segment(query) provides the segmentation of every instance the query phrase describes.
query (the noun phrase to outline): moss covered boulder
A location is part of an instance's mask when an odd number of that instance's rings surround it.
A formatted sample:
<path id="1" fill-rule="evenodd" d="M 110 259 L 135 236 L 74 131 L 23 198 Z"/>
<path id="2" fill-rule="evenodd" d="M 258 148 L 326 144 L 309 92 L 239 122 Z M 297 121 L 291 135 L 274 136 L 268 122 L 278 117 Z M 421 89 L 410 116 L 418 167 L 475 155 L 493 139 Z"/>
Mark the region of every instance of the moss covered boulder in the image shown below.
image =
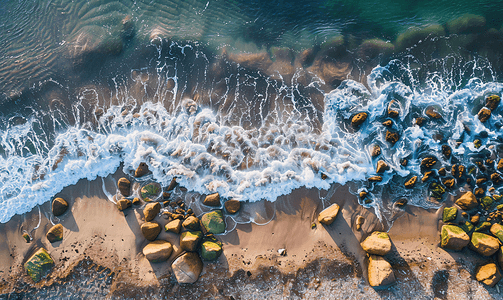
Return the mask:
<path id="1" fill-rule="evenodd" d="M 475 276 L 478 281 L 483 283 L 491 287 L 492 287 L 497 284 L 500 280 L 501 279 L 501 275 L 496 264 L 494 263 L 488 263 L 477 268 L 476 270 L 476 274 Z"/>
<path id="2" fill-rule="evenodd" d="M 153 199 L 157 198 L 160 194 L 162 190 L 161 186 L 157 183 L 149 183 L 142 187 L 140 191 L 140 194 L 143 199 L 148 198 Z"/>
<path id="3" fill-rule="evenodd" d="M 168 242 L 163 240 L 158 240 L 151 242 L 144 247 L 142 251 L 146 258 L 151 262 L 160 262 L 165 261 L 169 258 L 171 254 L 173 249 L 172 244 Z"/>
<path id="4" fill-rule="evenodd" d="M 465 210 L 470 210 L 475 208 L 479 205 L 475 196 L 472 192 L 468 191 L 458 199 L 457 199 L 455 203 L 462 209 Z"/>
<path id="5" fill-rule="evenodd" d="M 35 282 L 39 282 L 43 277 L 49 273 L 51 269 L 54 265 L 54 261 L 49 254 L 46 249 L 41 248 L 33 254 L 24 265 L 24 267 L 28 274 L 33 280 Z"/>
<path id="6" fill-rule="evenodd" d="M 395 282 L 395 278 L 393 270 L 389 262 L 386 261 L 383 257 L 375 255 L 370 255 L 369 257 L 368 274 L 369 284 L 374 287 L 379 287 L 389 285 Z"/>
<path id="7" fill-rule="evenodd" d="M 494 200 L 493 198 L 489 196 L 485 196 L 480 199 L 480 204 L 482 208 L 486 210 L 490 210 L 494 205 Z"/>
<path id="8" fill-rule="evenodd" d="M 338 213 L 340 208 L 338 204 L 335 203 L 321 211 L 318 217 L 318 221 L 323 224 L 325 225 L 329 225 L 333 223 Z"/>
<path id="9" fill-rule="evenodd" d="M 446 223 L 450 222 L 455 220 L 457 216 L 457 208 L 455 207 L 445 207 L 443 211 L 443 222 Z"/>
<path id="10" fill-rule="evenodd" d="M 388 234 L 384 232 L 375 231 L 362 242 L 361 246 L 363 250 L 370 254 L 379 255 L 385 255 L 390 252 L 391 248 L 391 241 Z"/>
<path id="11" fill-rule="evenodd" d="M 498 239 L 489 235 L 482 233 L 478 232 L 474 232 L 471 239 L 470 246 L 471 249 L 484 256 L 490 256 L 497 252 L 500 247 L 500 244 Z"/>
<path id="12" fill-rule="evenodd" d="M 502 242 L 503 242 L 503 226 L 497 223 L 496 223 L 492 225 L 490 229 L 490 232 Z"/>
<path id="13" fill-rule="evenodd" d="M 470 237 L 468 235 L 464 230 L 457 226 L 453 225 L 443 225 L 441 231 L 441 247 L 447 249 L 458 251 L 468 245 L 470 241 Z"/>
<path id="14" fill-rule="evenodd" d="M 480 223 L 475 227 L 474 231 L 477 232 L 481 232 L 487 230 L 489 230 L 490 229 L 492 224 L 489 222 L 482 222 Z"/>
<path id="15" fill-rule="evenodd" d="M 50 243 L 55 243 L 53 242 L 61 241 L 63 238 L 63 227 L 61 224 L 57 224 L 52 227 L 49 230 L 46 235 L 46 236 Z"/>
<path id="16" fill-rule="evenodd" d="M 208 261 L 215 260 L 220 256 L 223 250 L 222 248 L 222 244 L 216 241 L 204 241 L 201 246 L 201 256 L 203 259 Z"/>
<path id="17" fill-rule="evenodd" d="M 224 220 L 222 211 L 218 210 L 204 214 L 203 217 L 202 215 L 201 221 L 206 231 L 210 233 L 216 234 L 220 234 L 225 232 L 225 222 Z"/>
<path id="18" fill-rule="evenodd" d="M 201 240 L 203 236 L 203 235 L 201 231 L 186 231 L 188 232 L 183 232 L 180 236 L 180 246 L 183 250 L 192 252 L 197 250 L 198 245 Z"/>

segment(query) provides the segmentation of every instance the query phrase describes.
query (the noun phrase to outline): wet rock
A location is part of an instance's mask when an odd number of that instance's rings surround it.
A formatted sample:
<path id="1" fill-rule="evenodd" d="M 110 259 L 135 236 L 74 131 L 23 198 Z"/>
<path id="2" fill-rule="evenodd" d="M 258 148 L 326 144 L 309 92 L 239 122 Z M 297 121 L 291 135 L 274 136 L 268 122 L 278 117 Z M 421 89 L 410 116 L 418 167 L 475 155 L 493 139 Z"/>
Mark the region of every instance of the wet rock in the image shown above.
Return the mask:
<path id="1" fill-rule="evenodd" d="M 385 171 L 389 169 L 389 167 L 387 163 L 382 160 L 379 160 L 377 164 L 376 171 L 376 173 L 380 174 L 385 172 Z"/>
<path id="2" fill-rule="evenodd" d="M 455 207 L 445 207 L 443 211 L 443 222 L 446 223 L 450 222 L 455 220 L 457 216 L 457 208 Z"/>
<path id="3" fill-rule="evenodd" d="M 131 39 L 135 34 L 135 29 L 134 22 L 131 16 L 127 15 L 129 16 L 127 16 L 123 18 L 121 23 L 122 25 L 121 36 L 125 39 Z"/>
<path id="4" fill-rule="evenodd" d="M 398 117 L 400 113 L 400 107 L 398 101 L 394 100 L 391 100 L 388 106 L 388 116 L 392 118 Z"/>
<path id="5" fill-rule="evenodd" d="M 189 216 L 183 221 L 182 225 L 185 229 L 193 231 L 199 230 L 200 228 L 199 223 L 200 223 L 198 218 L 194 216 Z"/>
<path id="6" fill-rule="evenodd" d="M 479 224 L 474 228 L 475 233 L 476 232 L 480 232 L 488 230 L 490 230 L 490 229 L 492 225 L 490 222 L 483 222 Z"/>
<path id="7" fill-rule="evenodd" d="M 357 114 L 352 117 L 351 122 L 352 126 L 357 127 L 364 123 L 368 116 L 368 114 L 364 112 L 362 112 Z"/>
<path id="8" fill-rule="evenodd" d="M 474 190 L 474 194 L 476 197 L 480 197 L 484 195 L 485 193 L 484 189 L 482 188 L 477 188 Z"/>
<path id="9" fill-rule="evenodd" d="M 483 209 L 488 210 L 492 209 L 493 205 L 494 205 L 494 201 L 492 197 L 488 196 L 484 197 L 483 196 L 480 200 L 480 204 Z"/>
<path id="10" fill-rule="evenodd" d="M 326 174 L 322 173 L 321 174 L 321 179 L 324 180 L 328 179 L 328 176 Z"/>
<path id="11" fill-rule="evenodd" d="M 138 167 L 135 171 L 135 177 L 141 177 L 149 173 L 148 165 L 146 163 L 142 162 L 143 163 L 140 163 Z"/>
<path id="12" fill-rule="evenodd" d="M 480 186 L 480 185 L 484 184 L 487 180 L 487 178 L 477 178 L 476 180 L 476 184 Z"/>
<path id="13" fill-rule="evenodd" d="M 357 216 L 356 220 L 355 224 L 356 222 L 356 230 L 359 231 L 361 230 L 361 226 L 364 224 L 365 220 L 365 218 L 364 217 L 359 215 L 360 216 Z"/>
<path id="14" fill-rule="evenodd" d="M 470 244 L 470 248 L 476 252 L 484 256 L 490 256 L 497 252 L 500 247 L 500 244 L 497 238 L 491 236 L 483 233 L 478 232 L 474 232 L 471 239 Z"/>
<path id="15" fill-rule="evenodd" d="M 431 25 L 424 28 L 410 28 L 405 32 L 399 35 L 396 40 L 395 45 L 396 48 L 399 52 L 415 45 L 420 41 L 423 41 L 429 38 L 445 36 L 445 30 L 442 25 Z"/>
<path id="16" fill-rule="evenodd" d="M 369 177 L 368 180 L 370 182 L 380 182 L 382 181 L 382 177 L 380 176 L 371 176 L 373 177 Z"/>
<path id="17" fill-rule="evenodd" d="M 458 199 L 457 199 L 455 203 L 462 209 L 468 211 L 477 207 L 478 205 L 478 203 L 475 196 L 472 192 L 468 191 Z"/>
<path id="18" fill-rule="evenodd" d="M 497 223 L 496 223 L 491 226 L 490 232 L 502 242 L 503 242 L 503 227 L 501 224 Z"/>
<path id="19" fill-rule="evenodd" d="M 451 169 L 451 173 L 454 178 L 459 179 L 463 177 L 465 173 L 465 167 L 462 165 L 454 164 Z"/>
<path id="20" fill-rule="evenodd" d="M 385 140 L 392 145 L 394 145 L 399 140 L 399 136 L 397 132 L 393 132 L 389 130 L 387 130 L 386 133 Z"/>
<path id="21" fill-rule="evenodd" d="M 170 256 L 173 250 L 172 244 L 168 242 L 163 240 L 158 240 L 151 242 L 144 247 L 142 252 L 149 261 L 154 263 L 166 261 Z"/>
<path id="22" fill-rule="evenodd" d="M 475 215 L 471 217 L 470 220 L 471 223 L 476 224 L 480 221 L 480 217 L 479 215 Z"/>
<path id="23" fill-rule="evenodd" d="M 383 257 L 375 255 L 370 255 L 369 258 L 368 272 L 369 284 L 374 287 L 379 287 L 389 285 L 395 282 L 395 277 L 391 265 Z"/>
<path id="24" fill-rule="evenodd" d="M 474 229 L 474 225 L 471 223 L 467 221 L 460 221 L 459 224 L 461 229 L 467 233 L 468 234 L 470 234 L 473 229 Z"/>
<path id="25" fill-rule="evenodd" d="M 203 204 L 209 206 L 215 207 L 219 207 L 221 205 L 220 202 L 220 198 L 219 193 L 213 193 L 215 194 L 207 195 L 203 201 Z"/>
<path id="26" fill-rule="evenodd" d="M 118 188 L 121 194 L 125 197 L 126 197 L 130 196 L 130 192 L 131 184 L 129 180 L 123 177 L 118 180 Z"/>
<path id="27" fill-rule="evenodd" d="M 25 243 L 29 243 L 31 242 L 31 238 L 28 233 L 23 233 L 22 238 L 23 236 L 23 239 L 27 242 Z"/>
<path id="28" fill-rule="evenodd" d="M 140 192 L 141 198 L 148 202 L 146 199 L 153 199 L 157 198 L 160 194 L 162 190 L 161 186 L 157 183 L 149 183 L 147 184 L 141 188 Z"/>
<path id="29" fill-rule="evenodd" d="M 423 182 L 425 182 L 431 178 L 435 175 L 434 171 L 426 171 L 423 176 L 422 181 Z"/>
<path id="30" fill-rule="evenodd" d="M 187 231 L 180 234 L 180 246 L 183 250 L 192 252 L 197 250 L 197 247 L 203 236 L 201 231 Z"/>
<path id="31" fill-rule="evenodd" d="M 376 157 L 380 155 L 381 153 L 381 149 L 379 145 L 374 145 L 372 149 L 371 155 L 372 157 Z M 503 168 L 503 162 L 502 164 L 502 170 Z"/>
<path id="32" fill-rule="evenodd" d="M 383 122 L 382 125 L 387 127 L 391 127 L 393 124 L 394 123 L 390 120 L 387 120 Z"/>
<path id="33" fill-rule="evenodd" d="M 154 219 L 159 213 L 161 208 L 161 206 L 159 202 L 155 202 L 153 203 L 148 203 L 145 207 L 143 211 L 144 217 L 145 217 L 145 221 L 150 221 Z"/>
<path id="34" fill-rule="evenodd" d="M 458 251 L 468 245 L 470 241 L 470 237 L 468 235 L 464 230 L 457 226 L 453 225 L 443 225 L 441 231 L 441 247 L 447 249 Z"/>
<path id="35" fill-rule="evenodd" d="M 325 225 L 331 225 L 334 221 L 338 213 L 340 208 L 338 204 L 335 203 L 330 206 L 326 208 L 322 211 L 320 213 L 318 216 L 318 222 Z"/>
<path id="36" fill-rule="evenodd" d="M 430 193 L 430 197 L 432 197 L 438 201 L 441 201 L 446 191 L 444 187 L 438 182 L 432 182 L 429 187 Z"/>
<path id="37" fill-rule="evenodd" d="M 201 221 L 206 231 L 207 232 L 215 234 L 220 234 L 225 232 L 225 224 L 222 211 L 218 210 L 204 214 L 203 217 L 202 215 Z"/>
<path id="38" fill-rule="evenodd" d="M 442 118 L 441 114 L 438 113 L 435 108 L 430 106 L 426 109 L 425 114 L 432 119 L 440 119 Z"/>
<path id="39" fill-rule="evenodd" d="M 446 158 L 450 158 L 450 157 L 452 153 L 452 148 L 450 146 L 446 145 L 442 145 L 442 153 Z"/>
<path id="40" fill-rule="evenodd" d="M 491 116 L 491 110 L 485 107 L 484 107 L 479 111 L 478 116 L 479 120 L 483 123 L 487 121 Z"/>
<path id="41" fill-rule="evenodd" d="M 226 201 L 224 204 L 224 206 L 226 210 L 229 214 L 233 214 L 237 213 L 240 209 L 241 207 L 241 203 L 240 201 L 235 199 L 233 199 Z"/>
<path id="42" fill-rule="evenodd" d="M 203 268 L 203 264 L 197 253 L 192 252 L 188 252 L 181 255 L 181 256 L 174 260 L 171 267 L 176 278 L 178 283 L 182 284 L 185 283 L 193 283 L 197 281 L 201 273 Z"/>
<path id="43" fill-rule="evenodd" d="M 130 207 L 131 207 L 132 204 L 130 200 L 125 198 L 124 198 L 117 201 L 116 205 L 119 211 L 122 211 Z"/>
<path id="44" fill-rule="evenodd" d="M 171 191 L 175 189 L 178 184 L 176 180 L 176 178 L 173 178 L 170 183 L 170 184 L 167 189 L 167 191 Z"/>
<path id="45" fill-rule="evenodd" d="M 221 254 L 223 252 L 221 243 L 219 243 L 211 241 L 206 241 L 202 243 L 201 248 L 201 256 L 203 260 L 205 260 L 209 261 L 216 260 Z"/>
<path id="46" fill-rule="evenodd" d="M 424 158 L 421 162 L 421 166 L 428 169 L 432 168 L 435 164 L 436 164 L 437 160 L 435 157 L 426 157 L 428 158 Z"/>
<path id="47" fill-rule="evenodd" d="M 496 184 L 498 184 L 502 183 L 503 180 L 502 180 L 501 176 L 497 173 L 492 173 L 490 177 L 492 182 Z"/>
<path id="48" fill-rule="evenodd" d="M 420 126 L 420 127 L 425 123 L 426 119 L 423 117 L 419 117 L 415 119 L 415 125 Z"/>
<path id="49" fill-rule="evenodd" d="M 391 241 L 388 234 L 384 232 L 375 231 L 362 242 L 361 246 L 363 250 L 370 254 L 379 255 L 386 255 L 391 249 Z"/>
<path id="50" fill-rule="evenodd" d="M 438 174 L 441 176 L 446 176 L 447 173 L 445 168 L 443 167 L 438 170 Z"/>
<path id="51" fill-rule="evenodd" d="M 451 178 L 445 178 L 447 179 L 443 179 L 442 182 L 447 188 L 453 188 L 455 184 L 455 179 Z"/>
<path id="52" fill-rule="evenodd" d="M 368 193 L 366 191 L 362 191 L 359 193 L 359 197 L 362 201 L 363 200 L 367 197 Z"/>
<path id="53" fill-rule="evenodd" d="M 132 204 L 135 205 L 139 205 L 141 204 L 141 200 L 137 197 L 136 197 L 132 200 Z"/>
<path id="54" fill-rule="evenodd" d="M 489 263 L 484 265 L 477 268 L 475 278 L 476 276 L 477 281 L 481 282 L 491 287 L 492 287 L 497 284 L 500 280 L 501 279 L 501 275 L 495 263 Z"/>
<path id="55" fill-rule="evenodd" d="M 54 215 L 55 216 L 59 216 L 65 213 L 68 208 L 68 204 L 64 199 L 60 198 L 55 198 L 52 203 L 52 211 Z"/>
<path id="56" fill-rule="evenodd" d="M 405 207 L 403 206 L 407 205 L 408 201 L 406 198 L 402 198 L 400 199 L 396 202 L 395 203 L 396 206 L 402 208 L 400 207 Z"/>
<path id="57" fill-rule="evenodd" d="M 485 30 L 486 21 L 484 17 L 479 15 L 470 14 L 466 14 L 456 19 L 449 21 L 446 26 L 450 34 L 460 34 L 479 33 Z"/>
<path id="58" fill-rule="evenodd" d="M 501 159 L 500 159 L 497 165 L 497 169 L 500 171 L 503 171 L 503 158 Z"/>
<path id="59" fill-rule="evenodd" d="M 182 226 L 183 221 L 180 219 L 175 219 L 175 220 L 168 222 L 165 226 L 165 231 L 174 233 L 179 234 L 180 231 Z"/>
<path id="60" fill-rule="evenodd" d="M 52 227 L 49 230 L 46 235 L 46 237 L 49 241 L 51 243 L 58 242 L 56 241 L 61 241 L 63 238 L 63 228 L 62 224 L 57 224 Z"/>
<path id="61" fill-rule="evenodd" d="M 25 269 L 34 282 L 38 282 L 45 276 L 49 273 L 54 265 L 54 261 L 49 254 L 46 249 L 40 248 L 28 259 L 24 265 Z"/>
<path id="62" fill-rule="evenodd" d="M 486 98 L 486 102 L 485 106 L 491 110 L 492 111 L 494 111 L 498 106 L 500 102 L 500 97 L 497 95 L 491 95 Z"/>
<path id="63" fill-rule="evenodd" d="M 161 226 L 156 222 L 146 222 L 141 225 L 141 230 L 143 235 L 147 240 L 151 241 L 155 240 L 161 231 Z"/>
<path id="64" fill-rule="evenodd" d="M 400 164 L 404 167 L 406 167 L 408 164 L 408 160 L 405 158 L 404 158 L 400 160 Z"/>

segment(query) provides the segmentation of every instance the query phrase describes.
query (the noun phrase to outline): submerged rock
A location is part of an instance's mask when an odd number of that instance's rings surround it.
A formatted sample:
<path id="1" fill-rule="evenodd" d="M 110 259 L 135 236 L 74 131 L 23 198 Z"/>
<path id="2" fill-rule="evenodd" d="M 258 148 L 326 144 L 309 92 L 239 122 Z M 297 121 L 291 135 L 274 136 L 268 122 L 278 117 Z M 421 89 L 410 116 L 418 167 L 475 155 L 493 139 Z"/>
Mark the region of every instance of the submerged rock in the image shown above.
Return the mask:
<path id="1" fill-rule="evenodd" d="M 154 219 L 159 213 L 161 208 L 161 206 L 159 202 L 156 202 L 152 203 L 148 203 L 145 207 L 143 211 L 144 216 L 146 221 L 150 221 Z"/>
<path id="2" fill-rule="evenodd" d="M 352 117 L 351 122 L 352 126 L 357 127 L 364 123 L 368 116 L 368 114 L 364 112 L 360 112 Z"/>
<path id="3" fill-rule="evenodd" d="M 135 177 L 141 177 L 149 173 L 149 169 L 147 164 L 143 162 L 141 163 L 140 163 L 138 167 L 135 171 Z"/>
<path id="4" fill-rule="evenodd" d="M 362 242 L 361 246 L 363 250 L 370 254 L 379 255 L 385 255 L 391 251 L 391 241 L 388 234 L 384 232 L 375 231 Z"/>
<path id="5" fill-rule="evenodd" d="M 140 193 L 141 197 L 146 201 L 147 201 L 146 198 L 153 199 L 157 198 L 160 194 L 162 189 L 160 185 L 157 183 L 149 183 L 147 184 L 141 188 Z"/>
<path id="6" fill-rule="evenodd" d="M 491 110 L 491 111 L 495 110 L 498 106 L 500 102 L 500 97 L 497 95 L 491 95 L 486 98 L 486 102 L 485 106 Z"/>
<path id="7" fill-rule="evenodd" d="M 484 17 L 479 15 L 470 14 L 466 14 L 456 19 L 449 21 L 446 25 L 448 30 L 450 34 L 461 34 L 476 33 L 483 32 L 485 29 L 486 21 Z"/>
<path id="8" fill-rule="evenodd" d="M 390 264 L 383 257 L 375 255 L 370 255 L 369 257 L 368 274 L 369 284 L 374 287 L 379 287 L 389 285 L 395 282 L 395 278 L 393 270 Z"/>
<path id="9" fill-rule="evenodd" d="M 46 236 L 50 243 L 55 243 L 53 242 L 61 241 L 63 238 L 63 227 L 61 224 L 57 224 L 50 228 L 49 230 L 46 235 Z"/>
<path id="10" fill-rule="evenodd" d="M 52 203 L 52 211 L 54 215 L 55 216 L 59 216 L 65 213 L 68 208 L 68 204 L 64 199 L 60 198 L 55 198 Z"/>
<path id="11" fill-rule="evenodd" d="M 161 225 L 156 222 L 146 222 L 141 225 L 141 229 L 142 233 L 147 240 L 151 241 L 155 240 L 161 231 Z"/>
<path id="12" fill-rule="evenodd" d="M 458 199 L 457 199 L 455 203 L 462 209 L 468 211 L 473 209 L 477 207 L 479 205 L 475 196 L 472 192 L 468 191 Z"/>
<path id="13" fill-rule="evenodd" d="M 173 249 L 172 244 L 168 242 L 163 240 L 158 240 L 151 242 L 144 247 L 142 251 L 146 258 L 151 262 L 161 262 L 165 261 L 169 258 L 171 254 Z"/>
<path id="14" fill-rule="evenodd" d="M 400 107 L 399 102 L 393 99 L 394 100 L 391 100 L 388 106 L 388 111 L 387 109 L 388 115 L 391 119 L 392 118 L 398 117 L 400 113 Z"/>
<path id="15" fill-rule="evenodd" d="M 441 119 L 442 117 L 442 115 L 437 112 L 435 108 L 430 106 L 425 110 L 425 114 L 432 119 Z"/>
<path id="16" fill-rule="evenodd" d="M 240 209 L 241 207 L 241 203 L 240 201 L 235 199 L 232 199 L 225 202 L 224 205 L 225 208 L 229 214 L 233 214 L 237 213 Z M 322 180 L 323 178 L 323 177 L 324 173 L 322 176 Z"/>
<path id="17" fill-rule="evenodd" d="M 340 208 L 338 204 L 335 203 L 321 211 L 318 216 L 318 222 L 325 225 L 331 225 L 334 221 L 338 213 Z"/>
<path id="18" fill-rule="evenodd" d="M 411 28 L 406 31 L 398 36 L 395 45 L 398 51 L 404 50 L 415 45 L 420 41 L 423 41 L 429 37 L 430 38 L 445 36 L 445 30 L 442 25 L 431 25 L 424 28 Z"/>
<path id="19" fill-rule="evenodd" d="M 464 230 L 457 226 L 453 225 L 443 225 L 441 231 L 441 247 L 447 249 L 458 251 L 468 245 L 470 241 L 470 237 L 468 235 Z"/>
<path id="20" fill-rule="evenodd" d="M 476 276 L 477 281 L 482 282 L 487 285 L 491 287 L 492 287 L 497 284 L 500 280 L 501 279 L 501 275 L 495 263 L 489 263 L 484 265 L 477 268 L 475 278 Z"/>
<path id="21" fill-rule="evenodd" d="M 39 282 L 42 278 L 49 273 L 51 269 L 54 265 L 54 261 L 49 254 L 46 249 L 41 248 L 33 254 L 27 261 L 24 265 L 25 269 L 34 282 Z"/>
<path id="22" fill-rule="evenodd" d="M 471 239 L 470 246 L 471 249 L 484 256 L 490 256 L 497 252 L 500 247 L 500 243 L 499 243 L 498 239 L 486 234 L 478 232 L 474 232 Z"/>
<path id="23" fill-rule="evenodd" d="M 215 194 L 207 195 L 203 201 L 203 204 L 209 206 L 215 207 L 219 207 L 221 205 L 220 202 L 220 198 L 219 193 L 213 193 Z"/>
<path id="24" fill-rule="evenodd" d="M 131 184 L 129 180 L 125 178 L 120 178 L 118 181 L 118 188 L 120 192 L 123 196 L 127 197 L 131 194 L 130 193 Z"/>
<path id="25" fill-rule="evenodd" d="M 225 224 L 222 211 L 218 210 L 204 214 L 203 217 L 202 215 L 201 221 L 207 232 L 215 234 L 220 234 L 225 232 Z"/>
<path id="26" fill-rule="evenodd" d="M 209 261 L 216 260 L 221 254 L 223 250 L 222 247 L 221 243 L 220 243 L 213 241 L 206 241 L 202 243 L 201 248 L 201 257 L 205 260 Z"/>
<path id="27" fill-rule="evenodd" d="M 395 145 L 396 141 L 397 143 L 399 139 L 400 138 L 397 132 L 393 132 L 389 130 L 387 130 L 386 133 L 385 140 L 392 145 Z"/>
<path id="28" fill-rule="evenodd" d="M 457 216 L 457 208 L 455 207 L 445 207 L 443 211 L 443 222 L 445 223 L 450 222 L 455 220 Z"/>
<path id="29" fill-rule="evenodd" d="M 203 268 L 203 264 L 197 253 L 192 252 L 188 252 L 183 254 L 173 261 L 172 265 L 172 269 L 178 283 L 193 283 L 197 281 L 201 273 Z"/>

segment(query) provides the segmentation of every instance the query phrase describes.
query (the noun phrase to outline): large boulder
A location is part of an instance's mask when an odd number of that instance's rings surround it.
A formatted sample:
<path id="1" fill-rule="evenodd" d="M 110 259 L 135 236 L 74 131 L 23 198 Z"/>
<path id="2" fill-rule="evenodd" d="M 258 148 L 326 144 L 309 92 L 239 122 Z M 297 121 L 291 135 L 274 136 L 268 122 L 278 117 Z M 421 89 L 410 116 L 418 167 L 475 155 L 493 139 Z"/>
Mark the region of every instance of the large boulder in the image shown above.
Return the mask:
<path id="1" fill-rule="evenodd" d="M 468 245 L 470 241 L 470 237 L 468 235 L 464 230 L 457 226 L 453 225 L 443 225 L 441 231 L 441 247 L 447 249 L 458 251 Z"/>
<path id="2" fill-rule="evenodd" d="M 478 204 L 477 200 L 474 194 L 470 191 L 468 191 L 458 199 L 457 199 L 455 203 L 462 209 L 465 210 L 470 210 L 475 208 L 479 205 Z"/>
<path id="3" fill-rule="evenodd" d="M 501 279 L 501 275 L 496 264 L 494 263 L 488 263 L 477 268 L 476 273 L 476 279 L 480 282 L 482 282 L 487 285 L 491 287 L 492 287 L 497 284 L 500 280 Z"/>
<path id="4" fill-rule="evenodd" d="M 49 230 L 46 235 L 46 236 L 50 243 L 55 243 L 53 242 L 61 241 L 63 238 L 63 228 L 62 224 L 57 224 L 52 227 Z"/>
<path id="5" fill-rule="evenodd" d="M 203 268 L 203 264 L 197 253 L 192 252 L 188 252 L 183 254 L 173 261 L 172 265 L 172 269 L 175 276 L 179 284 L 186 283 L 193 283 L 197 281 L 201 273 Z"/>
<path id="6" fill-rule="evenodd" d="M 182 226 L 182 220 L 180 219 L 175 219 L 175 220 L 168 222 L 165 226 L 165 231 L 174 233 L 179 234 L 180 231 Z"/>
<path id="7" fill-rule="evenodd" d="M 498 223 L 496 223 L 492 225 L 490 229 L 490 232 L 502 242 L 503 242 L 503 226 Z"/>
<path id="8" fill-rule="evenodd" d="M 470 246 L 471 249 L 484 256 L 490 256 L 497 252 L 500 247 L 500 244 L 498 239 L 489 235 L 482 233 L 478 232 L 474 232 L 471 239 Z"/>
<path id="9" fill-rule="evenodd" d="M 318 217 L 318 221 L 323 224 L 325 225 L 329 225 L 333 223 L 338 213 L 340 208 L 338 204 L 335 203 L 321 211 Z"/>
<path id="10" fill-rule="evenodd" d="M 155 202 L 151 203 L 148 203 L 145 207 L 143 211 L 144 215 L 146 221 L 150 221 L 154 219 L 159 213 L 161 208 L 161 206 L 159 202 Z"/>
<path id="11" fill-rule="evenodd" d="M 186 231 L 188 232 L 183 232 L 180 236 L 180 246 L 183 250 L 192 252 L 197 250 L 197 247 L 203 236 L 201 231 Z"/>
<path id="12" fill-rule="evenodd" d="M 239 211 L 241 207 L 241 203 L 240 201 L 235 199 L 233 199 L 226 201 L 224 204 L 225 208 L 229 214 L 234 214 Z"/>
<path id="13" fill-rule="evenodd" d="M 391 241 L 388 234 L 384 232 L 375 231 L 362 242 L 361 246 L 363 250 L 370 254 L 379 255 L 385 255 L 391 251 Z"/>
<path id="14" fill-rule="evenodd" d="M 151 242 L 144 247 L 142 251 L 146 258 L 151 262 L 159 262 L 166 261 L 170 256 L 173 250 L 172 244 L 168 242 L 163 240 L 157 240 L 152 242 Z"/>
<path id="15" fill-rule="evenodd" d="M 59 216 L 66 212 L 66 211 L 68 208 L 68 204 L 64 199 L 60 198 L 55 198 L 52 203 L 52 211 L 54 215 L 55 216 Z"/>
<path id="16" fill-rule="evenodd" d="M 194 216 L 189 216 L 183 221 L 182 225 L 185 229 L 195 231 L 200 229 L 199 223 L 200 225 L 200 223 L 198 218 Z"/>
<path id="17" fill-rule="evenodd" d="M 54 265 L 54 261 L 49 254 L 46 249 L 41 248 L 33 254 L 27 261 L 24 265 L 24 267 L 30 277 L 36 282 L 40 281 L 43 277 L 49 273 L 51 269 Z"/>
<path id="18" fill-rule="evenodd" d="M 127 179 L 123 177 L 118 180 L 118 188 L 121 194 L 125 197 L 126 197 L 130 196 L 131 182 Z"/>
<path id="19" fill-rule="evenodd" d="M 201 221 L 206 231 L 210 233 L 216 234 L 220 234 L 225 232 L 225 222 L 223 218 L 223 214 L 221 210 L 217 210 L 205 214 L 202 216 Z"/>
<path id="20" fill-rule="evenodd" d="M 215 194 L 207 195 L 203 201 L 203 204 L 208 206 L 219 207 L 220 205 L 220 198 L 219 193 L 213 193 Z"/>
<path id="21" fill-rule="evenodd" d="M 374 287 L 379 287 L 389 285 L 395 282 L 395 278 L 393 270 L 390 264 L 383 257 L 375 255 L 370 255 L 369 257 L 368 274 L 369 284 Z"/>
<path id="22" fill-rule="evenodd" d="M 215 260 L 220 256 L 223 250 L 222 249 L 222 244 L 216 241 L 204 241 L 201 246 L 201 255 L 203 259 L 208 261 Z"/>
<path id="23" fill-rule="evenodd" d="M 142 233 L 147 240 L 151 241 L 155 240 L 161 231 L 161 226 L 156 222 L 146 222 L 141 225 L 141 229 Z"/>

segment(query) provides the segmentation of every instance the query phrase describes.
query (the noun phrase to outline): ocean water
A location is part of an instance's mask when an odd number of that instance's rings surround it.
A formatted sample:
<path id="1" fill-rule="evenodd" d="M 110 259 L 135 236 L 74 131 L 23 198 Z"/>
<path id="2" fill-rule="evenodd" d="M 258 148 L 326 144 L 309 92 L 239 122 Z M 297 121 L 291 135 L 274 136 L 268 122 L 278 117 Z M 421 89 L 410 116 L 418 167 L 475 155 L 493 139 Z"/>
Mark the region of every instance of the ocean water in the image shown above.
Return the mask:
<path id="1" fill-rule="evenodd" d="M 309 1 L 167 1 L 145 2 L 127 1 L 0 1 L 0 222 L 5 223 L 16 214 L 22 214 L 51 199 L 64 188 L 83 178 L 105 177 L 120 168 L 128 175 L 143 161 L 153 173 L 150 178 L 167 187 L 173 177 L 190 191 L 205 194 L 217 192 L 224 198 L 255 202 L 265 199 L 271 201 L 300 187 L 328 189 L 334 184 L 355 183 L 354 193 L 369 192 L 361 204 L 381 211 L 387 209 L 382 202 L 383 187 L 394 185 L 390 196 L 394 201 L 405 197 L 410 205 L 437 208 L 449 193 L 473 188 L 476 179 L 495 173 L 502 148 L 502 107 L 494 109 L 489 120 L 483 123 L 476 117 L 488 96 L 503 94 L 501 79 L 503 30 L 501 15 L 503 8 L 497 1 L 461 1 L 455 6 L 446 1 L 430 1 L 413 6 L 404 1 Z M 453 176 L 438 174 L 439 168 L 466 165 L 466 175 L 451 189 L 441 181 Z M 431 179 L 423 182 L 422 159 L 433 156 L 438 160 Z M 368 115 L 360 126 L 351 126 L 352 117 L 363 112 Z M 382 175 L 375 172 L 378 160 L 386 161 L 388 168 Z M 413 189 L 405 189 L 403 183 L 417 175 L 419 181 Z M 396 144 L 386 140 L 387 131 L 398 134 Z M 453 153 L 449 158 L 442 154 L 442 146 L 449 146 Z M 372 158 L 373 145 L 380 145 L 381 155 Z M 378 182 L 368 181 L 377 174 L 383 178 Z M 435 194 L 436 185 L 440 185 L 445 193 Z M 394 118 L 388 113 L 390 107 L 398 113 Z M 438 113 L 437 117 L 427 116 L 432 111 Z M 390 119 L 392 126 L 382 125 Z M 416 121 L 423 118 L 421 127 Z"/>

